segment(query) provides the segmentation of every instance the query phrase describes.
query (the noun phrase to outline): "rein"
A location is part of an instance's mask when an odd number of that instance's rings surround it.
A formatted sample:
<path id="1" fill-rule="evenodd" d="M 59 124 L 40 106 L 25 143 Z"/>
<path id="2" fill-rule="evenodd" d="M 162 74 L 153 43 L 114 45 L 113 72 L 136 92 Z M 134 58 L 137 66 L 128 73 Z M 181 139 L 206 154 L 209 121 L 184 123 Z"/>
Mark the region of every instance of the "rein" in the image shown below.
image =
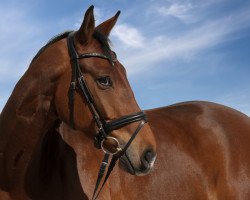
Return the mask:
<path id="1" fill-rule="evenodd" d="M 69 91 L 69 98 L 70 120 L 70 124 L 71 128 L 75 129 L 74 118 L 74 96 L 75 92 L 76 84 L 78 84 L 84 96 L 88 106 L 92 114 L 94 120 L 98 129 L 98 131 L 94 139 L 94 143 L 95 147 L 104 151 L 104 157 L 101 164 L 98 175 L 93 195 L 91 200 L 95 200 L 98 196 L 110 175 L 118 159 L 123 156 L 130 145 L 142 128 L 147 121 L 146 115 L 142 111 L 130 114 L 108 122 L 105 120 L 97 106 L 91 93 L 87 85 L 87 83 L 83 73 L 82 73 L 79 62 L 79 59 L 81 59 L 93 57 L 108 60 L 113 68 L 115 65 L 116 59 L 110 58 L 109 56 L 99 53 L 87 53 L 79 55 L 75 49 L 74 40 L 74 32 L 70 32 L 67 38 L 68 51 L 71 60 L 72 70 L 72 74 L 70 86 Z M 116 130 L 135 122 L 140 122 L 134 133 L 126 144 L 122 150 L 119 143 L 117 139 L 108 135 L 114 130 Z M 109 139 L 107 138 L 111 139 L 117 143 L 116 152 L 107 152 L 103 147 L 102 143 Z M 101 187 L 97 193 L 100 183 L 105 173 L 109 160 L 110 155 L 112 155 L 112 158 L 110 162 L 109 167 Z"/>

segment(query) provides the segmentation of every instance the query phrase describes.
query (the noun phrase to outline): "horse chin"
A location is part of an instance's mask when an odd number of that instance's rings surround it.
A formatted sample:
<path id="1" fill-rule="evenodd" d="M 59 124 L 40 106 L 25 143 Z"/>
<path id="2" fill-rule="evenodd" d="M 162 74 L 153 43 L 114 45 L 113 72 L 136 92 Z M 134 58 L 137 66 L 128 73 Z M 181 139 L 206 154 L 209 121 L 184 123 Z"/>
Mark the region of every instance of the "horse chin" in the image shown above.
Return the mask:
<path id="1" fill-rule="evenodd" d="M 125 171 L 131 174 L 131 175 L 135 175 L 135 170 L 131 162 L 126 154 L 124 154 L 119 160 L 119 166 Z"/>
<path id="2" fill-rule="evenodd" d="M 146 175 L 151 171 L 152 167 L 142 168 L 137 169 L 136 166 L 135 168 L 131 161 L 127 155 L 126 153 L 125 155 L 123 155 L 120 159 L 120 160 L 119 164 L 122 169 L 127 172 L 131 174 L 131 175 L 142 176 Z"/>

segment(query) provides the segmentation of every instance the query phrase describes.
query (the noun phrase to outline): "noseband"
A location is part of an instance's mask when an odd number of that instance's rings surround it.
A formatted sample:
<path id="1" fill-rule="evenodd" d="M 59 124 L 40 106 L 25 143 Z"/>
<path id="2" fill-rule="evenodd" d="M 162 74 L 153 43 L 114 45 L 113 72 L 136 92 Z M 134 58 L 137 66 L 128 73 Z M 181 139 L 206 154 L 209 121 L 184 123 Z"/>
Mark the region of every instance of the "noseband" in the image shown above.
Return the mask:
<path id="1" fill-rule="evenodd" d="M 77 83 L 84 96 L 88 106 L 92 114 L 94 120 L 98 129 L 98 131 L 94 139 L 95 146 L 99 149 L 102 147 L 102 143 L 109 135 L 113 130 L 116 130 L 135 122 L 140 122 L 137 128 L 127 143 L 123 148 L 119 150 L 117 154 L 114 154 L 111 161 L 105 178 L 102 186 L 97 195 L 95 195 L 97 191 L 102 178 L 109 160 L 109 154 L 105 153 L 104 158 L 101 165 L 97 180 L 96 185 L 92 199 L 96 199 L 99 193 L 104 185 L 117 161 L 126 151 L 129 146 L 147 121 L 146 115 L 142 112 L 137 112 L 129 115 L 123 116 L 117 119 L 107 122 L 98 108 L 90 91 L 83 73 L 82 73 L 79 62 L 79 59 L 89 58 L 93 57 L 108 60 L 114 68 L 116 60 L 106 55 L 99 53 L 87 53 L 79 55 L 78 54 L 75 48 L 74 41 L 74 32 L 70 32 L 67 39 L 68 51 L 70 56 L 72 68 L 72 73 L 71 82 L 69 90 L 69 98 L 70 120 L 70 126 L 75 129 L 74 118 L 74 95 Z"/>

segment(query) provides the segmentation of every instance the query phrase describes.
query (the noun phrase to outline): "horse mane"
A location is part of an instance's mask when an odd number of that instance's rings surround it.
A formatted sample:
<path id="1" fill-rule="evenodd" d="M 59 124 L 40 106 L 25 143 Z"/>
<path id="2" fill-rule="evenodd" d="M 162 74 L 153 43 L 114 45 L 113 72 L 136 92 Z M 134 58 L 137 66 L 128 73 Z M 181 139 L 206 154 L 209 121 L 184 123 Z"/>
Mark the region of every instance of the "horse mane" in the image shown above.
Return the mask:
<path id="1" fill-rule="evenodd" d="M 111 59 L 111 55 L 110 52 L 111 50 L 110 45 L 110 41 L 108 37 L 107 37 L 97 30 L 95 30 L 93 34 L 93 37 L 99 41 L 101 45 L 101 47 L 107 56 Z M 58 41 L 67 37 L 72 31 L 66 31 L 59 34 L 58 34 L 50 39 L 37 53 L 34 57 L 31 62 L 31 64 L 37 59 L 46 48 Z"/>
<path id="2" fill-rule="evenodd" d="M 94 38 L 100 42 L 101 46 L 101 47 L 104 52 L 109 58 L 111 61 L 111 50 L 110 45 L 111 43 L 108 37 L 101 33 L 100 31 L 96 30 L 95 29 L 93 36 Z"/>
<path id="3" fill-rule="evenodd" d="M 73 32 L 71 31 L 66 31 L 64 32 L 59 34 L 53 37 L 40 49 L 34 57 L 31 62 L 31 65 L 34 61 L 35 60 L 36 60 L 46 48 L 58 41 L 62 39 L 67 37 L 70 32 Z"/>

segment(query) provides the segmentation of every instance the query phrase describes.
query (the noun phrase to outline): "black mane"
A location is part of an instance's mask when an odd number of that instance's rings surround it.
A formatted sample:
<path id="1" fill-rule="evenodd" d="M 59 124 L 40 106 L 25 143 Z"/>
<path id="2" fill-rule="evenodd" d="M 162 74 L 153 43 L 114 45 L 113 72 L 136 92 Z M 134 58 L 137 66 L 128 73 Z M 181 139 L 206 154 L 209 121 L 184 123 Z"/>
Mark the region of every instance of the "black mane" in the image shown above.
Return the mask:
<path id="1" fill-rule="evenodd" d="M 59 34 L 50 39 L 46 44 L 46 45 L 43 46 L 37 53 L 32 60 L 31 63 L 33 63 L 33 61 L 37 59 L 44 50 L 49 46 L 62 39 L 67 37 L 70 32 L 73 32 L 71 31 L 66 31 L 64 32 Z"/>
<path id="2" fill-rule="evenodd" d="M 110 55 L 111 50 L 110 45 L 110 40 L 104 35 L 100 32 L 96 30 L 95 29 L 93 36 L 94 38 L 100 42 L 101 46 L 101 47 L 106 55 L 111 59 L 111 53 Z M 50 39 L 37 53 L 32 60 L 31 63 L 38 58 L 45 49 L 56 42 L 67 37 L 71 31 L 66 31 L 64 32 L 59 34 Z"/>
<path id="3" fill-rule="evenodd" d="M 109 38 L 104 35 L 100 32 L 96 30 L 95 29 L 93 36 L 94 38 L 100 42 L 101 46 L 101 47 L 106 55 L 110 58 L 108 59 L 111 59 L 111 55 L 110 52 L 111 54 L 110 42 Z"/>

